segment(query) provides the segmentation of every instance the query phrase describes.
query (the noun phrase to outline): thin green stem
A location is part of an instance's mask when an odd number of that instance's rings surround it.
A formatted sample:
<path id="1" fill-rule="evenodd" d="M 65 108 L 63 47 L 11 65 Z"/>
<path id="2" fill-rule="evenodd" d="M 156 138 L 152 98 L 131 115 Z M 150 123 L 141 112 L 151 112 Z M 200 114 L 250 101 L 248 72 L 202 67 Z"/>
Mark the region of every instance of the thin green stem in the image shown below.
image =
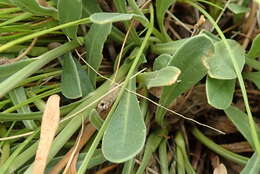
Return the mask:
<path id="1" fill-rule="evenodd" d="M 205 10 L 195 3 L 191 1 L 185 1 L 188 3 L 199 10 L 202 13 L 207 17 L 209 21 L 214 27 L 223 41 L 227 49 L 234 67 L 240 86 L 244 102 L 245 106 L 248 116 L 249 123 L 250 127 L 250 129 L 254 144 L 254 147 L 259 157 L 260 157 L 260 145 L 256 129 L 256 127 L 251 111 L 249 104 L 249 103 L 245 86 L 242 75 L 240 71 L 239 67 L 233 54 L 231 50 L 231 48 L 226 39 L 223 33 L 216 22 L 214 20 Z"/>
<path id="2" fill-rule="evenodd" d="M 248 158 L 237 154 L 227 150 L 224 148 L 218 145 L 208 138 L 201 132 L 195 127 L 193 128 L 192 128 L 191 132 L 195 137 L 197 139 L 203 144 L 213 151 L 220 155 L 221 156 L 225 158 L 235 162 L 241 164 L 245 165 L 249 159 Z"/>
<path id="3" fill-rule="evenodd" d="M 0 52 L 1 52 L 17 44 L 24 42 L 28 40 L 30 40 L 36 37 L 42 36 L 42 35 L 50 33 L 54 31 L 58 30 L 72 26 L 81 24 L 85 24 L 90 22 L 89 18 L 85 18 L 71 22 L 66 23 L 61 25 L 41 31 L 31 34 L 32 35 L 27 35 L 18 39 L 11 41 L 1 46 L 0 47 Z"/>
<path id="4" fill-rule="evenodd" d="M 0 27 L 6 26 L 7 25 L 12 24 L 19 21 L 27 19 L 32 17 L 34 15 L 31 13 L 27 12 L 25 13 L 10 19 L 4 22 L 0 23 Z"/>

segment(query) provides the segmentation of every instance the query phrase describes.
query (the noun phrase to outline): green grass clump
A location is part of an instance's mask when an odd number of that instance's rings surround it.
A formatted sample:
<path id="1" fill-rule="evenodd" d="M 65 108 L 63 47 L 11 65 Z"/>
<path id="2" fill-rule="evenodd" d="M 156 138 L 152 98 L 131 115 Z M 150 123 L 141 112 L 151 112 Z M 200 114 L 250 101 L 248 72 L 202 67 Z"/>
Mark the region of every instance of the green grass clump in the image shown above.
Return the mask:
<path id="1" fill-rule="evenodd" d="M 48 109 L 46 103 L 48 97 L 55 94 L 61 96 L 59 125 L 49 153 L 44 173 L 75 172 L 80 174 L 96 172 L 106 172 L 127 174 L 158 173 L 164 174 L 179 173 L 211 173 L 218 170 L 222 163 L 227 166 L 233 161 L 242 168 L 238 171 L 229 166 L 226 170 L 234 173 L 260 173 L 260 151 L 258 119 L 258 99 L 251 94 L 259 95 L 260 78 L 259 73 L 260 41 L 258 16 L 260 12 L 256 2 L 246 1 L 239 3 L 235 1 L 178 0 L 135 1 L 131 0 L 98 1 L 94 0 L 83 1 L 57 0 L 5 0 L 0 3 L 0 142 L 0 174 L 13 173 L 32 173 L 34 163 L 39 162 L 35 156 L 40 138 L 45 135 L 40 129 L 47 125 L 41 125 L 42 114 Z M 235 152 L 232 144 L 243 142 L 252 149 L 249 151 L 242 148 Z M 236 129 L 228 129 L 231 123 Z M 226 144 L 231 144 L 228 150 Z M 229 134 L 240 135 L 235 137 Z"/>

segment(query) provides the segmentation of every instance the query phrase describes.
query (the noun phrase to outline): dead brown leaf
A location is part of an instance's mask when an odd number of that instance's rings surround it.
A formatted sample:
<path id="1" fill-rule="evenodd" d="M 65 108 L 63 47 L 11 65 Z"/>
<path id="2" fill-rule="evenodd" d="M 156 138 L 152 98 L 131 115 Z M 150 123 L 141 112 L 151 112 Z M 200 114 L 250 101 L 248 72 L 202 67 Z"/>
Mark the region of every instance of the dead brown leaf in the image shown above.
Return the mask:
<path id="1" fill-rule="evenodd" d="M 78 146 L 73 146 L 59 162 L 54 166 L 50 172 L 50 174 L 57 174 L 62 171 L 62 170 L 66 165 L 69 160 L 75 149 L 76 147 L 76 151 L 75 155 L 77 155 L 82 148 L 88 141 L 94 133 L 95 133 L 96 129 L 93 125 L 89 124 L 84 127 L 84 131 L 82 136 L 81 138 Z"/>
<path id="2" fill-rule="evenodd" d="M 60 98 L 58 95 L 53 95 L 48 98 L 44 112 L 42 117 L 41 130 L 40 139 L 37 151 L 32 173 L 35 174 L 44 174 L 44 172 L 46 165 L 49 152 L 52 143 L 59 123 L 60 117 L 60 110 L 59 106 Z"/>

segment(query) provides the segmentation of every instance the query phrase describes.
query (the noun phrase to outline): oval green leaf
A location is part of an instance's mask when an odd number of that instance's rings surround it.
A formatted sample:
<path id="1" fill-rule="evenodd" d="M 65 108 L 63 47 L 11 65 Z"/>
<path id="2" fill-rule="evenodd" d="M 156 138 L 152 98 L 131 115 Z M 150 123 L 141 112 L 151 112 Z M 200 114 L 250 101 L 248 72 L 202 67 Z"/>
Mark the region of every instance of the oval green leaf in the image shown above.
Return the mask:
<path id="1" fill-rule="evenodd" d="M 136 95 L 133 94 L 127 91 L 125 91 L 114 113 L 113 113 L 111 121 L 109 126 L 105 132 L 103 137 L 102 150 L 106 159 L 112 162 L 120 163 L 128 160 L 132 158 L 138 154 L 144 146 L 146 134 L 146 129 L 145 125 L 138 101 Z M 135 80 L 130 80 L 128 90 L 135 90 Z"/>
<path id="2" fill-rule="evenodd" d="M 150 72 L 146 72 L 139 75 L 139 78 L 142 79 L 144 83 L 147 87 L 149 89 L 153 87 L 168 86 L 169 86 L 176 82 L 181 72 L 177 67 L 172 66 L 168 66 L 166 67 L 161 69 L 157 71 Z"/>
<path id="3" fill-rule="evenodd" d="M 208 75 L 206 82 L 206 91 L 208 103 L 214 107 L 218 109 L 225 109 L 229 107 L 231 105 L 235 88 L 235 84 L 236 80 L 235 79 L 229 80 L 222 80 L 210 78 Z"/>
<path id="4" fill-rule="evenodd" d="M 211 78 L 220 79 L 224 79 L 222 80 L 229 79 L 235 79 L 237 76 L 231 59 L 230 54 L 226 47 L 224 43 L 224 41 L 219 41 L 214 44 L 215 50 L 215 54 L 209 57 L 205 57 L 203 61 L 205 66 L 208 70 L 208 73 Z M 231 54 L 233 54 L 236 59 L 240 72 L 241 72 L 244 66 L 245 62 L 245 53 L 244 49 L 240 46 L 240 44 L 233 40 L 227 40 L 227 41 L 230 46 L 231 50 Z"/>

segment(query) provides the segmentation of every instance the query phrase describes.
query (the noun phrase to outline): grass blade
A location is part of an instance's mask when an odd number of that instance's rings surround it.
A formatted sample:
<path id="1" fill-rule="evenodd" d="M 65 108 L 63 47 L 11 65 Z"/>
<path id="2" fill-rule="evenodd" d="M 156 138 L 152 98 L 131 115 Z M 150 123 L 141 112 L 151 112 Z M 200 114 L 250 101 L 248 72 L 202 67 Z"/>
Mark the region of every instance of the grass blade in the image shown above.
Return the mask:
<path id="1" fill-rule="evenodd" d="M 75 41 L 73 41 L 65 44 L 46 53 L 38 57 L 38 59 L 24 67 L 12 75 L 2 82 L 0 84 L 0 97 L 4 96 L 4 95 L 12 89 L 18 84 L 26 78 L 33 74 L 34 73 L 45 65 L 59 56 L 63 55 L 65 53 L 70 50 L 75 48 L 80 45 Z"/>
<path id="2" fill-rule="evenodd" d="M 161 31 L 164 35 L 166 41 L 167 39 L 167 41 L 171 40 L 171 39 L 167 33 L 166 28 L 165 30 L 164 20 L 165 18 L 164 17 L 166 13 L 166 12 L 170 6 L 174 4 L 175 0 L 157 0 L 155 5 L 156 7 L 156 15 L 158 24 Z"/>
<path id="3" fill-rule="evenodd" d="M 10 99 L 11 99 L 14 105 L 16 105 L 22 102 L 27 99 L 26 95 L 25 90 L 23 87 L 20 87 L 16 88 L 9 92 Z M 36 128 L 37 126 L 34 122 L 33 120 L 24 120 L 23 122 L 26 128 L 27 128 L 32 130 Z M 22 107 L 18 109 L 17 108 L 18 113 L 30 113 L 31 111 L 29 105 L 26 105 Z"/>

